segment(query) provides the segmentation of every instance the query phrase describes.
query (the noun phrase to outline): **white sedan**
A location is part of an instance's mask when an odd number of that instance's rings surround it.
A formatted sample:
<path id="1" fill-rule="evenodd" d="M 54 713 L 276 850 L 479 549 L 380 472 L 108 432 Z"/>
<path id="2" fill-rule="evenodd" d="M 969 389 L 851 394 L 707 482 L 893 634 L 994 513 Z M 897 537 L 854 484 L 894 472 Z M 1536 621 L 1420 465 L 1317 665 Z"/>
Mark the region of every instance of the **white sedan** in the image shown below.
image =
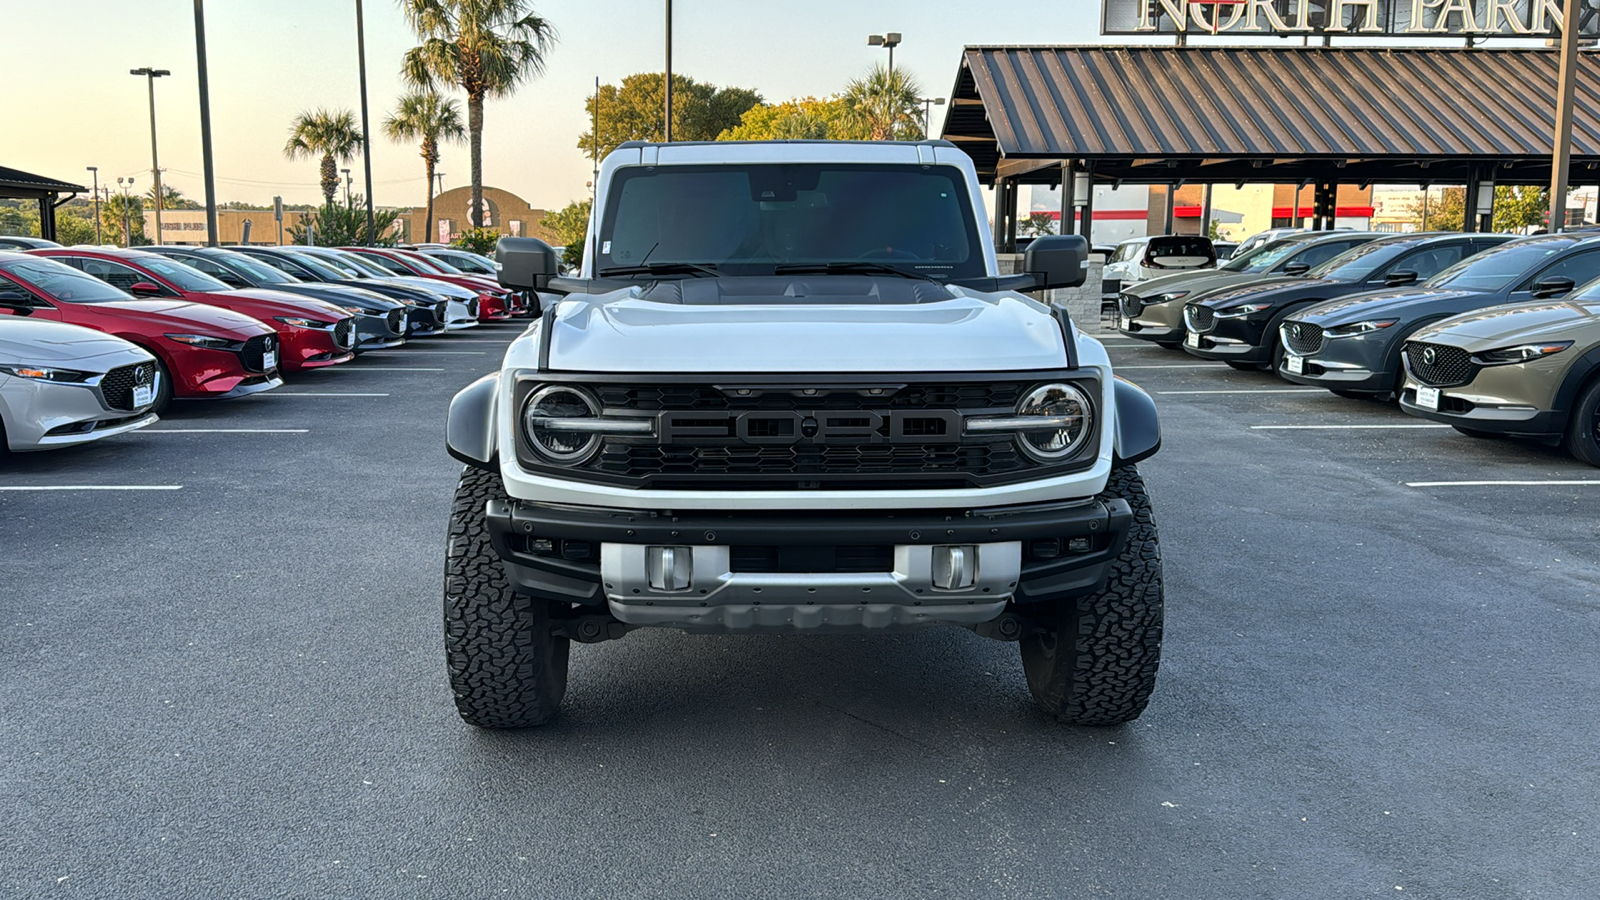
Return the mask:
<path id="1" fill-rule="evenodd" d="M 152 355 L 132 343 L 104 333 L 78 326 L 6 315 L 11 310 L 0 307 L 0 450 L 33 451 L 80 444 L 147 426 L 158 420 L 151 408 L 157 396 L 160 375 Z"/>

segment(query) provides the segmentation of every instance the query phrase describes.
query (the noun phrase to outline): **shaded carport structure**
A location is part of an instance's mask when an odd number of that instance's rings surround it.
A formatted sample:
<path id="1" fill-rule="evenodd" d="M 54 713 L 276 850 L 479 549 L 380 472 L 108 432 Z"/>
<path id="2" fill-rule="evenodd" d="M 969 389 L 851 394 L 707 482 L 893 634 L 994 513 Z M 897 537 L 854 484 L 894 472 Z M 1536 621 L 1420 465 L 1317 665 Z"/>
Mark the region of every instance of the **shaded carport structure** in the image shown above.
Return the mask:
<path id="1" fill-rule="evenodd" d="M 39 205 L 41 237 L 48 240 L 56 240 L 55 209 L 79 194 L 88 192 L 88 188 L 5 167 L 0 166 L 0 199 L 35 199 Z M 60 199 L 63 194 L 67 195 L 65 199 Z"/>
<path id="2" fill-rule="evenodd" d="M 1550 185 L 1559 55 L 1551 49 L 996 46 L 965 48 L 942 135 L 973 157 L 982 181 L 996 186 L 996 242 L 1014 248 L 1020 184 L 1063 185 L 1063 223 L 1078 215 L 1080 233 L 1090 233 L 1094 184 L 1262 183 L 1316 185 L 1316 227 L 1331 227 L 1338 184 L 1461 184 L 1474 199 L 1487 184 Z M 1569 184 L 1600 183 L 1600 72 L 1592 58 L 1581 54 L 1575 71 L 1573 141 Z M 1486 228 L 1489 217 L 1480 206 L 1464 223 L 1468 231 Z"/>

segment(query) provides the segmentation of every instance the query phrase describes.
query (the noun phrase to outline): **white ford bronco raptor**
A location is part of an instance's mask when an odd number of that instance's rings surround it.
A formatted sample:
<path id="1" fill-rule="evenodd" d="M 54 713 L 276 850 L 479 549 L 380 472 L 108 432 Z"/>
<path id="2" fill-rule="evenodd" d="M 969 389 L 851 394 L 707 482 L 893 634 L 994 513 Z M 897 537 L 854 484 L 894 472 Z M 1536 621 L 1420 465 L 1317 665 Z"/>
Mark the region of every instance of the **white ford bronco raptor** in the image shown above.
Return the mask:
<path id="1" fill-rule="evenodd" d="M 496 255 L 502 285 L 559 297 L 509 348 L 500 371 L 468 386 L 450 403 L 447 449 L 465 464 L 452 510 L 443 589 L 448 672 L 460 716 L 480 728 L 524 728 L 549 721 L 565 696 L 570 644 L 614 640 L 641 626 L 724 633 L 866 632 L 950 624 L 1018 645 L 1030 691 L 1047 713 L 1065 722 L 1108 726 L 1137 718 L 1154 688 L 1162 630 L 1163 588 L 1156 527 L 1136 463 L 1159 449 L 1159 424 L 1149 395 L 1113 375 L 1106 351 L 1059 310 L 1021 293 L 1083 284 L 1087 246 L 1080 236 L 1045 236 L 1029 245 L 1020 275 L 1000 275 L 972 161 L 949 142 L 626 143 L 603 160 L 580 273 L 563 278 L 553 249 L 533 238 L 501 238 Z"/>

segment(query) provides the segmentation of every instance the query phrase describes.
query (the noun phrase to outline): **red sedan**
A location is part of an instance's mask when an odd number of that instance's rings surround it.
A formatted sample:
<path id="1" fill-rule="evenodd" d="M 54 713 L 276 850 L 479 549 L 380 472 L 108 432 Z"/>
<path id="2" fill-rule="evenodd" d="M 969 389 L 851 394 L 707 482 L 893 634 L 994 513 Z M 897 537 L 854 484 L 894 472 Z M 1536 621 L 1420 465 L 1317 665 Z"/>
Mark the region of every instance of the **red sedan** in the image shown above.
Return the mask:
<path id="1" fill-rule="evenodd" d="M 173 298 L 220 307 L 247 315 L 272 327 L 278 334 L 281 349 L 279 364 L 286 373 L 335 365 L 354 359 L 355 318 L 346 310 L 318 300 L 262 289 L 236 290 L 217 279 L 173 259 L 142 251 L 65 248 L 33 251 L 34 255 L 55 258 L 138 297 Z"/>
<path id="2" fill-rule="evenodd" d="M 0 315 L 21 316 L 88 327 L 125 339 L 152 353 L 161 367 L 155 407 L 159 413 L 170 398 L 228 398 L 269 390 L 283 384 L 277 373 L 278 338 L 270 327 L 250 317 L 209 305 L 170 299 L 139 299 L 58 261 L 26 253 L 0 252 Z"/>
<path id="3" fill-rule="evenodd" d="M 458 285 L 474 291 L 479 295 L 479 321 L 503 321 L 526 312 L 526 305 L 520 293 L 505 288 L 492 279 L 477 275 L 467 274 L 415 252 L 383 247 L 352 247 L 340 248 L 360 254 L 394 275 L 428 278 Z"/>

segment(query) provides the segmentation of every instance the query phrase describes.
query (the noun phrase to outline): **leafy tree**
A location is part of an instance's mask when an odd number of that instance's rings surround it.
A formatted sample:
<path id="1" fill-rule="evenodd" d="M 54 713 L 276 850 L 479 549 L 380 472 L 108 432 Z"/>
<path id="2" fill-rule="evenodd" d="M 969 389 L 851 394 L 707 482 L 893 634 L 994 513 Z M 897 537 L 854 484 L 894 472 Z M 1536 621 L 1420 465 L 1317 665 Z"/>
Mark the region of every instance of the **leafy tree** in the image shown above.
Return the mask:
<path id="1" fill-rule="evenodd" d="M 360 245 L 393 246 L 398 242 L 394 227 L 399 217 L 399 210 L 376 210 L 374 214 L 374 227 L 376 234 L 368 241 L 367 223 L 363 196 L 353 195 L 346 204 L 328 203 L 319 209 L 306 214 L 301 221 L 287 226 L 286 231 L 291 243 L 306 244 L 307 226 L 311 226 L 312 243 L 317 246 L 356 246 Z"/>
<path id="2" fill-rule="evenodd" d="M 637 73 L 625 77 L 620 85 L 603 85 L 599 90 L 598 155 L 603 157 L 627 140 L 661 141 L 664 137 L 664 73 Z M 673 136 L 675 141 L 712 141 L 728 130 L 738 127 L 744 114 L 761 103 L 761 97 L 753 90 L 735 87 L 721 88 L 677 74 L 673 75 Z M 578 146 L 589 158 L 595 158 L 594 131 L 586 131 L 578 137 Z M 591 95 L 584 104 L 590 122 L 595 122 L 595 97 Z"/>
<path id="3" fill-rule="evenodd" d="M 497 229 L 482 227 L 473 227 L 460 232 L 451 242 L 452 246 L 482 255 L 493 257 L 500 234 Z"/>
<path id="4" fill-rule="evenodd" d="M 1047 213 L 1031 213 L 1026 221 L 1021 223 L 1020 232 L 1022 236 L 1037 237 L 1055 233 L 1054 219 Z"/>
<path id="5" fill-rule="evenodd" d="M 1220 222 L 1216 219 L 1212 219 L 1207 226 L 1207 237 L 1214 241 L 1227 239 L 1221 228 Z"/>
<path id="6" fill-rule="evenodd" d="M 539 225 L 551 234 L 556 244 L 565 247 L 563 262 L 569 266 L 581 266 L 592 203 L 589 198 L 569 204 L 560 210 L 546 213 Z"/>
<path id="7" fill-rule="evenodd" d="M 510 96 L 524 80 L 544 73 L 547 55 L 556 39 L 554 25 L 533 13 L 527 0 L 400 0 L 409 23 L 423 43 L 403 54 L 402 76 L 415 87 L 432 90 L 444 84 L 463 89 L 467 96 L 471 175 L 470 222 L 475 227 L 482 227 L 482 152 L 483 106 L 485 98 Z"/>
<path id="8" fill-rule="evenodd" d="M 333 206 L 339 182 L 338 162 L 349 161 L 362 146 L 362 138 L 353 113 L 347 110 L 318 109 L 301 113 L 294 118 L 289 139 L 284 148 L 284 154 L 291 159 L 321 157 L 320 182 L 325 201 L 324 208 Z"/>
<path id="9" fill-rule="evenodd" d="M 861 137 L 848 116 L 849 108 L 843 99 L 835 97 L 820 100 L 813 97 L 804 97 L 769 105 L 757 105 L 745 111 L 738 125 L 719 134 L 717 140 L 847 140 Z"/>
<path id="10" fill-rule="evenodd" d="M 96 231 L 92 215 L 87 217 L 65 210 L 58 210 L 56 216 L 56 241 L 67 246 L 95 243 Z"/>
<path id="11" fill-rule="evenodd" d="M 423 235 L 431 235 L 433 231 L 434 189 L 434 171 L 440 158 L 439 147 L 440 142 L 460 142 L 465 136 L 457 104 L 431 91 L 414 91 L 400 99 L 397 109 L 384 120 L 385 134 L 394 142 L 413 140 L 419 141 L 427 182 L 427 200 Z"/>
<path id="12" fill-rule="evenodd" d="M 203 205 L 188 199 L 177 189 L 168 184 L 163 184 L 161 209 L 165 210 L 170 209 L 202 209 Z M 146 204 L 154 209 L 155 191 L 153 185 L 143 196 Z"/>
<path id="13" fill-rule="evenodd" d="M 145 245 L 151 243 L 146 237 L 144 231 L 144 203 L 142 198 L 136 195 L 126 195 L 112 193 L 108 201 L 102 204 L 101 217 L 103 236 L 125 247 Z"/>
<path id="14" fill-rule="evenodd" d="M 0 202 L 0 235 L 29 236 L 36 236 L 41 232 L 37 208 L 33 207 Z"/>
<path id="15" fill-rule="evenodd" d="M 1550 208 L 1548 188 L 1527 186 L 1518 187 L 1496 186 L 1493 229 L 1498 232 L 1521 232 L 1530 227 L 1542 227 L 1546 225 Z"/>
<path id="16" fill-rule="evenodd" d="M 921 86 L 902 69 L 891 72 L 877 64 L 866 76 L 851 81 L 842 96 L 848 108 L 848 120 L 870 140 L 917 140 L 923 137 Z"/>

